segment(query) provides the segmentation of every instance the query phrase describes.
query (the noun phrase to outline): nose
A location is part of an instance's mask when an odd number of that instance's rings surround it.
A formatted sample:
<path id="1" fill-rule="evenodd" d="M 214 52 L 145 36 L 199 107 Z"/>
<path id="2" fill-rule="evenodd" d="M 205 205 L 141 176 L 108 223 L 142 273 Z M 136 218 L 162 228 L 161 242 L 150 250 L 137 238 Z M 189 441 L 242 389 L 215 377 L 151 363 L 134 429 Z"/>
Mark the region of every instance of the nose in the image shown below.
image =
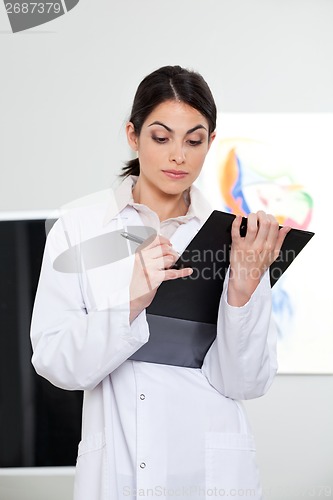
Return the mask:
<path id="1" fill-rule="evenodd" d="M 182 144 L 174 144 L 174 146 L 170 154 L 170 161 L 173 162 L 174 162 L 178 165 L 179 165 L 185 162 L 185 156 Z"/>

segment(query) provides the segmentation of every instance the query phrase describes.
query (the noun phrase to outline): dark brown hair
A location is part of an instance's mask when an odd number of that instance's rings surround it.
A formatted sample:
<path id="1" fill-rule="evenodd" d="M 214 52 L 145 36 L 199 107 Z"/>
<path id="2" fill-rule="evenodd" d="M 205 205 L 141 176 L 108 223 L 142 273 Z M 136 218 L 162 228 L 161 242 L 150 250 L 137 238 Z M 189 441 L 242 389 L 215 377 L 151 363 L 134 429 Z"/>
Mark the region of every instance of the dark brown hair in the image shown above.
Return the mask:
<path id="1" fill-rule="evenodd" d="M 165 66 L 156 70 L 144 78 L 139 85 L 134 98 L 132 109 L 129 121 L 133 123 L 135 132 L 139 136 L 144 122 L 150 113 L 160 104 L 169 100 L 177 100 L 189 105 L 201 113 L 207 120 L 209 127 L 209 135 L 216 129 L 216 107 L 215 102 L 209 87 L 204 79 L 199 73 L 185 69 L 179 66 Z M 122 169 L 121 177 L 126 177 L 129 175 L 139 175 L 140 171 L 140 167 L 139 158 L 128 161 Z"/>

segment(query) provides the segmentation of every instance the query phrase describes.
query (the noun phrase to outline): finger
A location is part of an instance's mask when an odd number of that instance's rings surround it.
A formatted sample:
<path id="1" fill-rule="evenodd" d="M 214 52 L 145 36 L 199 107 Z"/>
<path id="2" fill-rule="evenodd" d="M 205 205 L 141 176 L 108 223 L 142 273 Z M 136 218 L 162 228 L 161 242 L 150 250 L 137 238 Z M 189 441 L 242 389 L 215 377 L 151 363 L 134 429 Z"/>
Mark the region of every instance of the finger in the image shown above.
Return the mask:
<path id="1" fill-rule="evenodd" d="M 146 239 L 145 241 L 136 248 L 136 252 L 144 250 L 148 250 L 157 249 L 157 252 L 150 254 L 151 256 L 164 255 L 168 253 L 172 253 L 179 258 L 179 255 L 172 247 L 171 241 L 167 238 L 159 234 L 155 234 Z"/>
<path id="2" fill-rule="evenodd" d="M 235 242 L 241 238 L 240 233 L 240 229 L 242 221 L 242 216 L 238 215 L 237 215 L 234 220 L 232 224 L 231 230 L 231 234 L 232 242 Z"/>
<path id="3" fill-rule="evenodd" d="M 275 217 L 262 211 L 257 212 L 258 217 L 259 227 L 257 236 L 256 241 L 259 248 L 264 249 L 268 251 L 273 251 L 275 248 L 276 241 L 278 234 L 279 226 L 277 221 Z"/>
<path id="4" fill-rule="evenodd" d="M 250 213 L 248 216 L 247 225 L 247 230 L 245 238 L 246 239 L 248 243 L 252 244 L 255 240 L 257 236 L 258 230 L 258 215 L 254 213 Z"/>
<path id="5" fill-rule="evenodd" d="M 172 248 L 171 244 L 168 243 L 168 239 L 164 242 L 156 245 L 154 241 L 146 247 L 142 244 L 137 247 L 135 251 L 137 253 L 141 253 L 147 258 L 152 259 L 157 258 L 163 255 L 169 255 L 167 254 L 173 255 L 176 259 L 180 255 Z"/>
<path id="6" fill-rule="evenodd" d="M 137 250 L 148 249 L 153 248 L 160 245 L 165 244 L 172 246 L 170 240 L 167 238 L 159 234 L 154 234 L 149 237 L 142 243 L 137 247 Z"/>
<path id="7" fill-rule="evenodd" d="M 173 269 L 169 269 L 164 271 L 164 277 L 163 281 L 173 280 L 175 279 L 182 278 L 190 276 L 193 272 L 193 268 L 184 268 L 179 270 Z"/>
<path id="8" fill-rule="evenodd" d="M 269 224 L 269 231 L 268 231 L 266 247 L 268 251 L 275 251 L 275 249 L 277 241 L 279 234 L 279 224 L 275 217 L 273 215 L 269 214 L 267 215 L 270 226 Z"/>
<path id="9" fill-rule="evenodd" d="M 149 258 L 155 259 L 164 256 L 171 256 L 175 259 L 179 259 L 179 254 L 170 246 L 166 244 L 164 244 L 148 249 L 143 253 L 146 253 Z"/>
<path id="10" fill-rule="evenodd" d="M 168 255 L 153 260 L 152 264 L 156 269 L 161 270 L 170 269 L 168 268 L 172 267 L 177 259 L 172 255 Z"/>

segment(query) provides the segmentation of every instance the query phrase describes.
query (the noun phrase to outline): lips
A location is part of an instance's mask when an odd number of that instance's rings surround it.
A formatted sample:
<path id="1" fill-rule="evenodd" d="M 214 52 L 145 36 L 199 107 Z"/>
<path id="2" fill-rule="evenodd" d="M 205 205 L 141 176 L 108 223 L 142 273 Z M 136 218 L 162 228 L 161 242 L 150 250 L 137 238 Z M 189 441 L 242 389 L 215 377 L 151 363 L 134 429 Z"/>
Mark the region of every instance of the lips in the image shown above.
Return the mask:
<path id="1" fill-rule="evenodd" d="M 184 171 L 178 170 L 163 170 L 162 172 L 167 176 L 170 178 L 175 179 L 181 179 L 185 177 L 188 173 Z"/>

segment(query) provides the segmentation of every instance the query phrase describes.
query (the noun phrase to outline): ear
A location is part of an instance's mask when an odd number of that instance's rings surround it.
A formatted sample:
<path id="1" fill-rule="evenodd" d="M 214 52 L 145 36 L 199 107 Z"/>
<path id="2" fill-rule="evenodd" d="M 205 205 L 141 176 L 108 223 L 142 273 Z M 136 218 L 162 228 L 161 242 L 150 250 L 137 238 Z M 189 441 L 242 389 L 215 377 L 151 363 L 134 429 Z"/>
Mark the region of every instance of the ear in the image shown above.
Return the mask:
<path id="1" fill-rule="evenodd" d="M 209 150 L 216 136 L 216 131 L 215 131 L 211 133 L 209 140 L 208 146 L 208 150 Z"/>
<path id="2" fill-rule="evenodd" d="M 129 146 L 135 151 L 138 151 L 138 137 L 135 131 L 135 130 L 134 126 L 132 122 L 128 122 L 126 125 L 126 133 Z"/>

